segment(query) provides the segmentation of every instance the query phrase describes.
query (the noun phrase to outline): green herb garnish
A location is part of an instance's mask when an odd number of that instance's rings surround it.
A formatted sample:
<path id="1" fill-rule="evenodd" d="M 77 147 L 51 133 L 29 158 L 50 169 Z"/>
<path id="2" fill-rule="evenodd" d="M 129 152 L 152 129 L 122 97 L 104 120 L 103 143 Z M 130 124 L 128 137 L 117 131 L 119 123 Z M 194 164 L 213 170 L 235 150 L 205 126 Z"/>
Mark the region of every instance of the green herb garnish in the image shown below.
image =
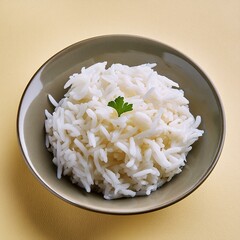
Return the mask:
<path id="1" fill-rule="evenodd" d="M 133 104 L 130 104 L 126 102 L 124 104 L 124 97 L 119 97 L 121 96 L 117 97 L 114 101 L 110 101 L 107 105 L 113 108 L 117 111 L 118 115 L 118 117 L 120 117 L 122 113 L 127 112 L 133 110 Z"/>

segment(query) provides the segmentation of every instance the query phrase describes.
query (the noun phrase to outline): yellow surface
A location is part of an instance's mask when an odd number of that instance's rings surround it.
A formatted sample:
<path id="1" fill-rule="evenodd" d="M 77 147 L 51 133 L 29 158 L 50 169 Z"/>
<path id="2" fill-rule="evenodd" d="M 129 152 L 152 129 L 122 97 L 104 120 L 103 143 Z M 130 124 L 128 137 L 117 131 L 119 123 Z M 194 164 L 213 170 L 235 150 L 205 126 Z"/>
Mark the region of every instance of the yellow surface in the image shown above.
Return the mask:
<path id="1" fill-rule="evenodd" d="M 121 0 L 117 1 L 105 0 L 48 0 L 15 0 L 10 1 L 0 0 L 0 84 L 1 88 L 0 101 L 1 107 L 0 142 L 0 239 L 34 240 L 39 239 L 79 239 L 83 240 L 132 239 L 185 239 L 209 239 L 226 240 L 239 239 L 240 231 L 240 158 L 239 152 L 240 116 L 239 92 L 240 88 L 240 0 L 221 1 L 217 0 L 186 0 L 182 1 L 144 0 Z M 224 149 L 217 165 L 208 179 L 191 195 L 175 205 L 153 213 L 131 216 L 114 216 L 95 213 L 73 207 L 52 195 L 36 180 L 27 167 L 20 153 L 16 136 L 16 115 L 19 101 L 25 87 L 33 74 L 47 59 L 60 50 L 73 43 L 94 36 L 113 33 L 123 33 L 139 35 L 158 40 L 180 50 L 196 62 L 209 76 L 220 93 L 225 109 L 227 124 L 227 131 Z"/>

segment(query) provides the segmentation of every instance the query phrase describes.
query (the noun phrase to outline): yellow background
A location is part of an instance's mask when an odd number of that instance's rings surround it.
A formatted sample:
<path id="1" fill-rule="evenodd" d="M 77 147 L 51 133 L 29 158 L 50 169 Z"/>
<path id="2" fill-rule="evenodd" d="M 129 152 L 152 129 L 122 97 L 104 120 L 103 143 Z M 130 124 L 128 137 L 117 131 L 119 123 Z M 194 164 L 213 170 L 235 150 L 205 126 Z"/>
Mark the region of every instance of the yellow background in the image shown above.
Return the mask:
<path id="1" fill-rule="evenodd" d="M 0 239 L 34 240 L 57 239 L 105 240 L 112 239 L 145 239 L 195 239 L 209 239 L 226 240 L 239 239 L 240 231 L 240 155 L 238 151 L 240 147 L 240 38 L 240 0 L 221 1 L 217 0 L 185 0 L 181 1 L 151 0 L 57 0 L 53 1 L 47 0 L 0 0 L 0 85 L 1 89 L 0 100 L 1 107 L 0 130 Z M 208 179 L 191 195 L 175 205 L 162 210 L 147 214 L 131 216 L 117 216 L 107 215 L 91 212 L 77 208 L 66 203 L 51 194 L 36 180 L 27 167 L 21 155 L 18 145 L 16 134 L 16 115 L 21 95 L 28 82 L 37 69 L 52 55 L 71 44 L 90 37 L 112 33 L 132 34 L 152 38 L 167 44 L 181 51 L 191 58 L 206 72 L 218 90 L 224 105 L 227 123 L 227 131 L 224 149 L 217 165 Z"/>

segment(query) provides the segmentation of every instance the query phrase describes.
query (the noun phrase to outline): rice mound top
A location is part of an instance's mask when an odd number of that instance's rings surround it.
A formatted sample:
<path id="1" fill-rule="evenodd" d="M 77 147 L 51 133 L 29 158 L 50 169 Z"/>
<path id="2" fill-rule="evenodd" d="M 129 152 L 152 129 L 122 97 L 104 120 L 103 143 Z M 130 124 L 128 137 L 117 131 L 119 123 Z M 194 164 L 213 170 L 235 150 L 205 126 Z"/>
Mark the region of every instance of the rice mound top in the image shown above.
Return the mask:
<path id="1" fill-rule="evenodd" d="M 101 62 L 86 68 L 82 68 L 80 73 L 72 74 L 64 87 L 69 89 L 58 103 L 49 94 L 49 98 L 55 109 L 52 114 L 45 110 L 46 119 L 45 123 L 47 148 L 53 153 L 53 162 L 57 167 L 57 176 L 59 180 L 63 174 L 69 176 L 72 182 L 83 188 L 88 192 L 94 191 L 101 192 L 106 200 L 124 197 L 133 197 L 139 195 L 148 195 L 166 182 L 170 181 L 174 175 L 179 174 L 186 162 L 187 153 L 192 149 L 191 145 L 203 134 L 202 130 L 197 129 L 201 122 L 200 116 L 194 117 L 189 110 L 188 101 L 184 96 L 184 92 L 178 89 L 178 84 L 153 70 L 156 64 L 147 64 L 131 67 L 120 64 L 114 64 L 106 69 L 107 62 Z M 119 96 L 124 97 L 124 101 L 133 105 L 133 110 L 123 113 L 119 118 L 116 110 L 107 104 Z"/>

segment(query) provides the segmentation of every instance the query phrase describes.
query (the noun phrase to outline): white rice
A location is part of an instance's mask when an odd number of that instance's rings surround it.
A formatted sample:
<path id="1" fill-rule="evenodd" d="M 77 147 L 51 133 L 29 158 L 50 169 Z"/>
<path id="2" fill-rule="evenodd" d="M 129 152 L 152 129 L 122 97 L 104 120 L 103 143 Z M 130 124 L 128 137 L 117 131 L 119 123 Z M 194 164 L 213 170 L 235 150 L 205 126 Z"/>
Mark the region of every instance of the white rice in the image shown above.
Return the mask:
<path id="1" fill-rule="evenodd" d="M 178 89 L 178 84 L 154 71 L 155 64 L 147 64 L 131 67 L 119 64 L 113 64 L 110 68 L 106 69 L 107 62 L 95 64 L 87 68 L 82 68 L 80 74 L 74 73 L 68 80 L 64 88 L 70 88 L 58 104 L 50 94 L 49 99 L 55 108 L 52 114 L 45 110 L 46 145 L 53 154 L 53 161 L 57 166 L 57 175 L 59 179 L 63 175 L 69 176 L 73 182 L 89 192 L 93 190 L 103 193 L 104 199 L 112 199 L 124 197 L 133 197 L 137 195 L 148 195 L 166 182 L 170 181 L 174 175 L 180 173 L 186 162 L 186 156 L 191 149 L 191 145 L 203 134 L 202 130 L 197 129 L 201 122 L 200 116 L 195 117 L 189 112 L 188 101 L 184 96 L 184 92 Z M 118 117 L 116 110 L 108 106 L 108 102 L 115 100 L 118 96 L 122 96 L 126 102 L 133 104 L 133 110 L 125 113 Z"/>

